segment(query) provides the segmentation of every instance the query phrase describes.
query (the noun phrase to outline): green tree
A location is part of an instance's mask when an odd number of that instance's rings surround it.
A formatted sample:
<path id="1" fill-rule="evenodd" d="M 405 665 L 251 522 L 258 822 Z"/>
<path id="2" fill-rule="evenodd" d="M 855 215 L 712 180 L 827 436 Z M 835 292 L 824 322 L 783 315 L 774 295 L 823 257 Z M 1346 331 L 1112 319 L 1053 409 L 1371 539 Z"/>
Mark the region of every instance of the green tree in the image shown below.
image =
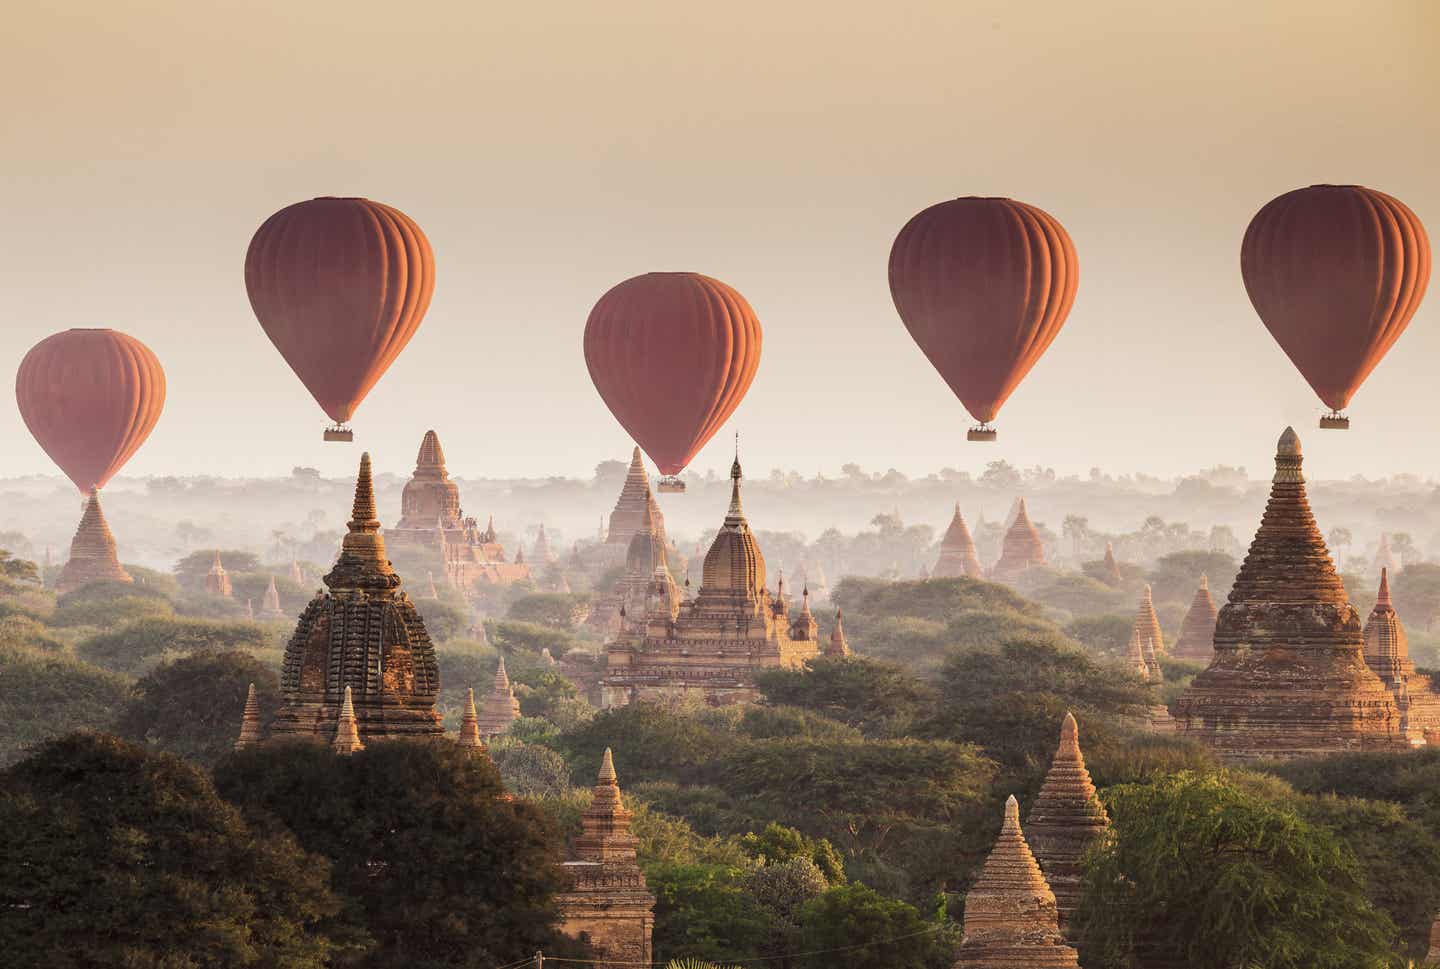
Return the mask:
<path id="1" fill-rule="evenodd" d="M 769 935 L 767 912 L 746 888 L 744 870 L 723 864 L 661 861 L 645 866 L 647 882 L 656 899 L 653 941 L 656 957 L 660 960 L 691 958 L 720 962 L 753 958 L 760 952 Z"/>
<path id="2" fill-rule="evenodd" d="M 819 657 L 808 660 L 800 669 L 775 668 L 759 672 L 755 680 L 767 702 L 805 708 L 867 732 L 883 731 L 891 725 L 907 723 L 933 702 L 933 693 L 898 665 L 856 656 L 844 657 Z"/>
<path id="3" fill-rule="evenodd" d="M 508 620 L 486 621 L 485 628 L 490 641 L 498 648 L 506 652 L 528 652 L 538 655 L 542 649 L 549 649 L 553 657 L 558 660 L 577 645 L 577 640 L 568 633 L 541 624 Z"/>
<path id="4" fill-rule="evenodd" d="M 1122 657 L 1127 647 L 1133 628 L 1133 616 L 1118 614 L 1079 616 L 1064 627 L 1064 633 L 1091 651 L 1109 657 Z"/>
<path id="5" fill-rule="evenodd" d="M 1216 600 L 1223 603 L 1239 566 L 1233 557 L 1223 552 L 1190 550 L 1170 553 L 1159 558 L 1148 577 L 1156 601 L 1182 601 L 1188 603 L 1193 597 L 1202 575 L 1208 576 L 1210 588 Z"/>
<path id="6" fill-rule="evenodd" d="M 1356 860 L 1332 832 L 1306 821 L 1290 807 L 1249 792 L 1227 776 L 1184 773 L 1155 778 L 1151 783 L 1113 787 L 1102 794 L 1112 820 L 1112 836 L 1097 849 L 1087 864 L 1079 917 L 1083 962 L 1098 969 L 1159 961 L 1206 969 L 1263 966 L 1269 969 L 1391 969 L 1401 964 L 1395 955 L 1396 932 L 1393 923 L 1368 900 Z"/>
<path id="7" fill-rule="evenodd" d="M 741 840 L 741 844 L 751 857 L 768 865 L 783 863 L 798 858 L 810 861 L 824 877 L 828 883 L 839 884 L 846 880 L 841 856 L 827 839 L 810 839 L 798 830 L 771 822 L 759 833 L 749 832 Z"/>
<path id="8" fill-rule="evenodd" d="M 93 734 L 74 734 L 50 743 L 0 775 L 0 822 L 7 834 L 0 846 L 0 932 L 7 964 L 75 969 L 174 969 L 193 966 L 320 968 L 339 947 L 327 925 L 340 908 L 329 887 L 327 862 L 302 851 L 290 835 L 273 829 L 252 829 L 234 808 L 221 800 L 203 774 L 173 756 L 151 754 L 117 739 Z"/>
<path id="9" fill-rule="evenodd" d="M 252 622 L 230 622 L 210 619 L 150 617 L 133 620 L 113 631 L 100 633 L 82 642 L 76 650 L 82 658 L 101 666 L 123 672 L 134 673 L 159 660 L 202 652 L 264 649 L 268 644 L 264 627 Z"/>
<path id="10" fill-rule="evenodd" d="M 13 556 L 8 549 L 0 548 L 0 587 L 16 589 L 26 586 L 37 586 L 40 582 L 40 572 L 35 562 Z"/>
<path id="11" fill-rule="evenodd" d="M 116 711 L 125 700 L 130 683 L 126 678 L 59 653 L 37 651 L 23 647 L 0 646 L 0 765 L 11 763 L 33 746 L 56 735 L 76 730 L 101 729 L 109 725 Z"/>
<path id="12" fill-rule="evenodd" d="M 541 625 L 567 632 L 573 632 L 589 613 L 590 599 L 589 595 L 564 593 L 536 593 L 518 597 L 510 604 L 506 615 L 507 619 Z"/>
<path id="13" fill-rule="evenodd" d="M 1432 632 L 1440 620 L 1440 565 L 1428 563 L 1416 563 L 1389 577 L 1395 608 L 1407 623 Z"/>
<path id="14" fill-rule="evenodd" d="M 625 781 L 632 784 L 650 780 L 671 780 L 690 782 L 698 779 L 700 766 L 711 763 L 721 743 L 717 732 L 686 712 L 667 705 L 639 702 L 600 711 L 593 719 L 562 735 L 558 743 L 568 762 L 574 766 L 573 778 L 578 786 L 589 786 L 593 781 L 593 772 L 607 746 L 623 752 Z"/>
<path id="15" fill-rule="evenodd" d="M 170 600 L 160 591 L 129 583 L 99 582 L 89 584 L 66 593 L 58 598 L 51 624 L 60 627 L 91 626 L 105 629 L 137 618 L 172 615 L 174 610 Z"/>
<path id="16" fill-rule="evenodd" d="M 800 943 L 803 951 L 817 953 L 796 961 L 804 969 L 893 969 L 900 966 L 922 969 L 950 969 L 960 941 L 959 927 L 945 920 L 942 913 L 928 920 L 912 904 L 886 897 L 859 883 L 835 887 L 804 905 L 799 914 L 801 928 Z"/>
<path id="17" fill-rule="evenodd" d="M 553 896 L 560 886 L 561 845 L 557 832 L 542 811 L 526 801 L 501 799 L 505 791 L 495 765 L 452 744 L 378 740 L 352 756 L 338 758 L 325 745 L 302 742 L 274 743 L 233 753 L 218 765 L 214 774 L 219 792 L 254 817 L 273 816 L 286 825 L 305 848 L 330 860 L 335 890 L 351 902 L 350 912 L 377 942 L 363 966 L 504 966 L 562 944 L 555 930 L 558 913 Z"/>
<path id="18" fill-rule="evenodd" d="M 240 727 L 249 684 L 255 683 L 262 725 L 270 722 L 280 702 L 279 680 L 274 671 L 244 651 L 185 656 L 156 668 L 137 682 L 115 722 L 116 735 L 154 749 L 172 753 L 205 767 L 211 766 L 232 749 Z"/>
<path id="19" fill-rule="evenodd" d="M 465 634 L 471 624 L 471 617 L 468 609 L 444 599 L 415 599 L 414 603 L 424 622 L 428 633 L 435 642 L 448 642 Z"/>

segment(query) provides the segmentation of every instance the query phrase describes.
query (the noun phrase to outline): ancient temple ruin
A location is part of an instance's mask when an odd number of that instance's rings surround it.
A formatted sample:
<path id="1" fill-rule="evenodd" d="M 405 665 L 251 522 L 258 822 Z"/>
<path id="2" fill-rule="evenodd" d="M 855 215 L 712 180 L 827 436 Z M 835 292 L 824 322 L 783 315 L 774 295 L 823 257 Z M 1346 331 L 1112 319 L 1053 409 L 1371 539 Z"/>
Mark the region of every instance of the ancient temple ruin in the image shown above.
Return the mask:
<path id="1" fill-rule="evenodd" d="M 980 563 L 972 536 L 964 520 L 957 501 L 949 527 L 942 538 L 939 556 L 931 573 L 934 578 L 953 578 L 964 577 L 984 579 L 984 571 Z"/>
<path id="2" fill-rule="evenodd" d="M 651 961 L 655 897 L 651 894 L 636 858 L 638 840 L 630 831 L 631 814 L 623 804 L 610 748 L 605 750 L 590 804 L 581 817 L 581 832 L 574 840 L 571 860 L 563 863 L 569 886 L 556 896 L 561 914 L 561 932 L 586 942 L 595 961 L 644 965 Z"/>
<path id="3" fill-rule="evenodd" d="M 1025 826 L 1028 842 L 1055 897 L 1060 928 L 1065 931 L 1077 908 L 1080 898 L 1084 855 L 1109 827 L 1109 818 L 1099 799 L 1085 763 L 1078 739 L 1078 727 L 1074 717 L 1068 712 L 1063 720 L 1060 743 L 1036 800 L 1032 806 Z"/>
<path id="4" fill-rule="evenodd" d="M 99 582 L 133 583 L 133 579 L 123 568 L 118 559 L 116 543 L 103 514 L 96 489 L 92 488 L 89 492 L 81 519 L 71 544 L 69 558 L 56 578 L 55 591 L 61 595 L 89 584 Z"/>
<path id="5" fill-rule="evenodd" d="M 1440 742 L 1440 698 L 1430 677 L 1419 673 L 1409 656 L 1407 635 L 1392 602 L 1388 581 L 1388 570 L 1382 569 L 1377 600 L 1364 626 L 1365 660 L 1370 669 L 1381 679 L 1394 698 L 1400 717 L 1400 731 L 1412 746 Z"/>
<path id="6" fill-rule="evenodd" d="M 1018 801 L 1012 796 L 1007 800 L 1002 830 L 977 879 L 965 896 L 963 924 L 964 936 L 954 969 L 1078 969 L 1078 953 L 1067 944 L 1059 927 L 1056 900 L 1024 836 L 1020 825 Z"/>
<path id="7" fill-rule="evenodd" d="M 665 529 L 663 516 L 654 498 L 640 449 L 635 446 L 623 485 L 608 518 L 608 527 L 602 525 L 598 542 L 583 549 L 581 555 L 584 567 L 597 576 L 625 562 L 633 538 L 641 531 L 656 531 L 664 541 Z"/>
<path id="8" fill-rule="evenodd" d="M 232 581 L 227 571 L 222 564 L 220 552 L 217 548 L 214 553 L 213 562 L 203 581 L 203 588 L 207 595 L 225 598 L 231 598 L 233 593 Z"/>
<path id="9" fill-rule="evenodd" d="M 1101 581 L 1112 587 L 1119 587 L 1123 582 L 1123 576 L 1115 557 L 1112 543 L 1106 542 L 1104 558 L 1102 562 Z"/>
<path id="10" fill-rule="evenodd" d="M 1185 615 L 1171 654 L 1174 658 L 1208 664 L 1214 655 L 1214 633 L 1218 612 L 1209 588 L 1208 576 L 1202 575 L 1190 606 Z"/>
<path id="11" fill-rule="evenodd" d="M 1004 535 L 1001 556 L 991 571 L 990 577 L 993 581 L 1005 583 L 1013 582 L 1028 569 L 1046 565 L 1043 542 L 1038 532 L 1029 518 L 1024 498 L 1020 498 L 1017 503 L 1015 518 Z"/>
<path id="12" fill-rule="evenodd" d="M 493 736 L 507 732 L 512 723 L 520 717 L 520 707 L 507 673 L 503 656 L 500 656 L 490 692 L 485 698 L 478 720 L 479 732 L 484 736 Z"/>
<path id="13" fill-rule="evenodd" d="M 1174 705 L 1178 731 L 1211 746 L 1225 761 L 1238 762 L 1264 757 L 1291 758 L 1337 751 L 1405 748 L 1400 715 L 1391 692 L 1366 664 L 1361 619 L 1350 602 L 1308 504 L 1302 471 L 1303 458 L 1298 436 L 1288 427 L 1278 442 L 1271 493 L 1262 521 L 1215 627 L 1213 660 Z"/>
<path id="14" fill-rule="evenodd" d="M 1154 607 L 1151 587 L 1147 584 L 1144 588 L 1132 627 L 1130 651 L 1132 659 L 1137 650 L 1145 668 L 1145 676 L 1148 682 L 1155 683 L 1163 682 L 1163 673 L 1157 657 L 1165 651 L 1163 633 Z"/>
<path id="15" fill-rule="evenodd" d="M 277 585 L 272 574 L 262 601 L 261 615 L 272 619 L 284 617 L 284 613 L 280 600 Z"/>
<path id="16" fill-rule="evenodd" d="M 475 704 L 473 688 L 467 688 L 465 705 L 463 709 L 461 726 L 458 733 L 457 742 L 458 746 L 478 754 L 483 753 L 488 754 L 488 749 L 480 729 L 479 720 Z"/>
<path id="17" fill-rule="evenodd" d="M 425 432 L 417 456 L 415 470 L 403 489 L 401 518 L 393 528 L 386 530 L 386 540 L 392 547 L 421 549 L 436 553 L 443 563 L 448 581 L 463 591 L 479 585 L 509 585 L 532 577 L 530 569 L 521 562 L 509 562 L 495 532 L 493 517 L 483 529 L 474 517 L 464 516 L 457 483 L 449 478 L 443 450 L 435 430 Z"/>
<path id="18" fill-rule="evenodd" d="M 633 530 L 624 558 L 624 569 L 607 595 L 600 598 L 591 609 L 587 624 L 615 636 L 621 632 L 621 614 L 636 615 L 642 613 L 648 590 L 659 568 L 663 568 L 666 575 L 671 575 L 668 549 L 662 516 L 655 500 L 647 489 L 641 499 L 641 516 L 639 526 Z"/>
<path id="19" fill-rule="evenodd" d="M 323 580 L 326 587 L 305 608 L 285 652 L 281 680 L 283 702 L 271 728 L 272 736 L 299 735 L 332 739 L 340 721 L 342 703 L 351 703 L 359 739 L 436 736 L 444 732 L 435 705 L 440 685 L 434 650 L 422 619 L 388 560 L 376 512 L 369 453 L 362 455 L 351 518 L 336 564 Z"/>
<path id="20" fill-rule="evenodd" d="M 723 525 L 705 556 L 701 586 L 693 599 L 685 598 L 662 563 L 653 571 L 643 615 L 625 615 L 621 633 L 606 647 L 607 665 L 601 681 L 602 705 L 609 707 L 644 699 L 699 697 L 714 705 L 755 700 L 754 672 L 767 667 L 797 667 L 820 653 L 814 634 L 789 619 L 789 604 L 780 589 L 773 594 L 767 586 L 764 560 L 741 505 L 741 470 L 738 458 L 731 467 L 732 497 Z"/>
<path id="21" fill-rule="evenodd" d="M 834 658 L 843 658 L 850 655 L 850 648 L 843 629 L 842 610 L 837 608 L 833 626 L 823 649 L 823 655 Z"/>

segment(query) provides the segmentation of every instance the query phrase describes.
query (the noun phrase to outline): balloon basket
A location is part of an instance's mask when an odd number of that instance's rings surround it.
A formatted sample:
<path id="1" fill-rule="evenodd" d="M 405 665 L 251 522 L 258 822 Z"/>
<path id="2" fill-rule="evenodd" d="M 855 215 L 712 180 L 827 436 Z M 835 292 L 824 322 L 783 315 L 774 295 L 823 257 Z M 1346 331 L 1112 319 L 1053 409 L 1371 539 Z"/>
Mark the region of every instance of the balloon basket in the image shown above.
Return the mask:
<path id="1" fill-rule="evenodd" d="M 657 486 L 657 490 L 662 493 L 684 493 L 686 489 L 685 483 L 679 478 L 675 476 L 664 476 L 659 479 Z"/>
<path id="2" fill-rule="evenodd" d="M 353 442 L 353 431 L 347 427 L 340 425 L 336 425 L 325 430 L 323 436 L 323 440 L 327 442 Z"/>
<path id="3" fill-rule="evenodd" d="M 966 440 L 973 442 L 994 442 L 997 438 L 997 433 L 994 428 L 984 424 L 971 428 L 967 431 Z"/>
<path id="4" fill-rule="evenodd" d="M 1329 429 L 1348 430 L 1350 426 L 1350 421 L 1348 417 L 1337 412 L 1332 412 L 1321 417 L 1319 423 L 1320 429 Z"/>

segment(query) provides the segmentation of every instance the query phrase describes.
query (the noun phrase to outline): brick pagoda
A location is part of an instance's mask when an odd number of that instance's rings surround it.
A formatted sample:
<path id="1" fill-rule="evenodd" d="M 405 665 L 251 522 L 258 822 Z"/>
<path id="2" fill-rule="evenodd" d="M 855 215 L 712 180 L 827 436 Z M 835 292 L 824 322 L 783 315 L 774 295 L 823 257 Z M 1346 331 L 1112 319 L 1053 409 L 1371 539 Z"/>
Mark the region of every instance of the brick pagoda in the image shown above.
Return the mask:
<path id="1" fill-rule="evenodd" d="M 92 488 L 89 492 L 81 520 L 71 543 L 70 556 L 56 579 L 55 590 L 60 595 L 89 584 L 99 582 L 133 583 L 133 579 L 123 568 L 118 559 L 116 543 L 103 514 L 96 489 Z"/>
<path id="2" fill-rule="evenodd" d="M 980 563 L 972 536 L 964 520 L 958 503 L 956 503 L 951 521 L 941 541 L 940 553 L 931 574 L 935 578 L 951 578 L 964 577 L 984 579 L 984 571 Z"/>
<path id="3" fill-rule="evenodd" d="M 1025 826 L 1029 843 L 1055 897 L 1060 928 L 1065 929 L 1076 911 L 1080 897 L 1084 855 L 1109 827 L 1109 818 L 1098 798 L 1078 743 L 1078 727 L 1074 717 L 1067 712 L 1063 722 L 1060 743 L 1036 800 L 1032 806 Z"/>

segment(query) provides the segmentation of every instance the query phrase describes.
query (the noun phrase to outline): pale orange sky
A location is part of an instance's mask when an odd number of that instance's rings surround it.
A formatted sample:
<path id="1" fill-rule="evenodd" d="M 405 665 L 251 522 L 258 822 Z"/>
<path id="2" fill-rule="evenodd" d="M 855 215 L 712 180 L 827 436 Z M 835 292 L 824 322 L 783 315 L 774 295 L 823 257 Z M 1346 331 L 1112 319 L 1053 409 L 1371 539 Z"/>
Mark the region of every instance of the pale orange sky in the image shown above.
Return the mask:
<path id="1" fill-rule="evenodd" d="M 589 385 L 579 337 L 593 301 L 618 280 L 647 270 L 698 270 L 721 278 L 746 294 L 766 327 L 762 366 L 745 404 L 695 464 L 702 470 L 728 461 L 729 431 L 739 429 L 748 468 L 835 472 L 844 461 L 914 473 L 1005 458 L 1018 464 L 1174 473 L 1223 462 L 1262 471 L 1286 422 L 1302 431 L 1312 474 L 1439 473 L 1440 280 L 1405 335 L 1355 399 L 1348 435 L 1314 430 L 1321 406 L 1252 313 L 1238 273 L 1239 242 L 1250 216 L 1273 195 L 1314 182 L 1359 182 L 1397 195 L 1440 235 L 1440 3 L 1221 0 L 1064 2 L 527 4 L 318 2 L 120 2 L 16 6 L 0 39 L 0 355 L 7 377 L 32 343 L 67 326 L 114 326 L 141 338 L 161 357 L 170 381 L 166 414 L 128 473 L 283 473 L 298 463 L 346 474 L 365 446 L 384 470 L 406 471 L 427 426 L 440 431 L 453 470 L 468 475 L 587 473 L 598 460 L 627 455 L 629 443 Z M 357 413 L 355 448 L 320 444 L 324 416 L 268 343 L 249 311 L 240 270 L 251 233 L 276 208 L 314 195 L 364 195 L 402 208 L 423 226 L 438 253 L 436 299 L 415 340 Z M 1066 329 L 1001 414 L 998 446 L 966 445 L 967 415 L 907 336 L 890 303 L 884 264 L 895 232 L 920 207 L 965 194 L 1009 195 L 1043 207 L 1065 223 L 1080 253 L 1080 290 Z M 11 404 L 0 409 L 3 475 L 52 469 Z"/>

